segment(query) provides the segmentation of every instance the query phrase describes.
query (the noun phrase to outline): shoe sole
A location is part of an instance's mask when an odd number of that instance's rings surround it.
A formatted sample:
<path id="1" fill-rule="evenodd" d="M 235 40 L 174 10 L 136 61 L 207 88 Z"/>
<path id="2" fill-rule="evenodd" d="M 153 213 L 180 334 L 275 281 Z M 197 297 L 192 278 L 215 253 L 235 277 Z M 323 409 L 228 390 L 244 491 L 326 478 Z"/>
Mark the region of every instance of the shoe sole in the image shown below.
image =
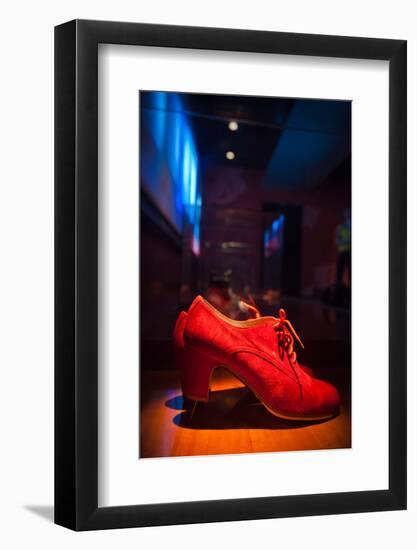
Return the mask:
<path id="1" fill-rule="evenodd" d="M 341 413 L 339 411 L 330 415 L 310 417 L 306 416 L 299 416 L 295 417 L 286 415 L 271 409 L 253 389 L 242 377 L 234 372 L 228 365 L 220 364 L 213 368 L 211 376 L 216 368 L 223 368 L 225 369 L 239 380 L 251 391 L 267 410 L 271 414 L 276 417 L 284 420 L 297 421 L 318 421 L 329 420 L 336 417 Z M 209 394 L 206 399 L 196 398 L 189 394 L 184 396 L 191 400 L 205 402 L 209 402 Z M 210 393 L 210 385 L 209 387 L 209 391 Z"/>

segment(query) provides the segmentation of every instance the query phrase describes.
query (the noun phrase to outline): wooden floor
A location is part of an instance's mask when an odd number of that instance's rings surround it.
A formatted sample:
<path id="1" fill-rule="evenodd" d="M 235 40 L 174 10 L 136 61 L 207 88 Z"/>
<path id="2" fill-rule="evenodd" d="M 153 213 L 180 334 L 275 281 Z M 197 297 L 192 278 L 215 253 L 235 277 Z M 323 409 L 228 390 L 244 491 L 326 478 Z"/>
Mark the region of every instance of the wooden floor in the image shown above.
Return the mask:
<path id="1" fill-rule="evenodd" d="M 350 372 L 342 367 L 333 369 L 323 369 L 315 375 L 329 381 L 338 387 L 342 397 L 342 408 L 339 416 L 331 420 L 319 422 L 306 422 L 286 421 L 272 416 L 244 385 L 224 369 L 216 369 L 212 379 L 212 389 L 209 403 L 198 403 L 194 411 L 183 402 L 178 376 L 175 370 L 143 372 L 141 380 L 140 448 L 140 458 L 177 456 L 225 454 L 343 448 L 351 447 L 350 394 Z"/>

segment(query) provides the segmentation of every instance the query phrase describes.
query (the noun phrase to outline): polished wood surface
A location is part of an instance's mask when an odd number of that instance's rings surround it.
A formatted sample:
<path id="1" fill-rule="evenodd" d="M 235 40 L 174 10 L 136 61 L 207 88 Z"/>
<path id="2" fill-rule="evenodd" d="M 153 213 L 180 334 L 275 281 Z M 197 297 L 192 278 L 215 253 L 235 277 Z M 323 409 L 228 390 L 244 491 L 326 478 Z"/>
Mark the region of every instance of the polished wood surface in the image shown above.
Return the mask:
<path id="1" fill-rule="evenodd" d="M 350 394 L 350 371 L 342 368 L 324 369 L 315 372 L 316 376 L 329 381 L 338 387 L 342 397 L 342 408 L 339 416 L 327 421 L 315 422 L 282 420 L 272 415 L 265 408 L 245 386 L 227 371 L 219 368 L 213 373 L 209 403 L 188 403 L 183 400 L 178 376 L 175 370 L 143 372 L 141 380 L 140 450 L 140 458 L 157 457 L 224 454 L 346 448 L 351 447 Z"/>

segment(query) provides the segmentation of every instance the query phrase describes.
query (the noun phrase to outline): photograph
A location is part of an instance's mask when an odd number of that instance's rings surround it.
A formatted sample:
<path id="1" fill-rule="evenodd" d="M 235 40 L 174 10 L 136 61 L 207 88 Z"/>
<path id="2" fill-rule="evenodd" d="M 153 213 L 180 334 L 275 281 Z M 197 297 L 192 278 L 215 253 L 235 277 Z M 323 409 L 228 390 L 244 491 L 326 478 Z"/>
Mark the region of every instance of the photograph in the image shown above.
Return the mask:
<path id="1" fill-rule="evenodd" d="M 417 548 L 417 401 L 412 392 L 417 386 L 417 216 L 412 213 L 417 201 L 417 108 L 417 41 L 415 7 L 411 2 L 347 4 L 344 9 L 327 0 L 288 2 L 213 2 L 193 5 L 187 0 L 140 2 L 23 0 L 3 4 L 1 126 L 5 153 L 0 164 L 1 284 L 1 469 L 1 548 L 8 550 L 115 550 L 174 550 L 253 549 L 273 543 L 291 550 L 360 550 L 367 539 L 379 550 Z"/>
<path id="2" fill-rule="evenodd" d="M 138 96 L 139 138 L 138 160 L 140 180 L 139 291 L 139 459 L 149 458 L 342 449 L 351 448 L 351 125 L 351 101 L 343 100 L 192 93 L 140 89 Z"/>

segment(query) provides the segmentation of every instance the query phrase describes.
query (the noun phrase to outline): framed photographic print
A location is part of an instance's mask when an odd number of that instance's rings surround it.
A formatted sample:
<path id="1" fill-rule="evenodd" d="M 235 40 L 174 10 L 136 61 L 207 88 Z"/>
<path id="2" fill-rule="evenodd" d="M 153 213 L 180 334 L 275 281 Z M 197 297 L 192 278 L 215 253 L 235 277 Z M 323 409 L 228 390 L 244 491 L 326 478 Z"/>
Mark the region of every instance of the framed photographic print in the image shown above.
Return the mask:
<path id="1" fill-rule="evenodd" d="M 75 530 L 82 530 L 392 510 L 406 508 L 406 41 L 394 40 L 76 20 L 55 28 L 55 250 L 56 266 L 55 413 L 55 522 Z"/>

